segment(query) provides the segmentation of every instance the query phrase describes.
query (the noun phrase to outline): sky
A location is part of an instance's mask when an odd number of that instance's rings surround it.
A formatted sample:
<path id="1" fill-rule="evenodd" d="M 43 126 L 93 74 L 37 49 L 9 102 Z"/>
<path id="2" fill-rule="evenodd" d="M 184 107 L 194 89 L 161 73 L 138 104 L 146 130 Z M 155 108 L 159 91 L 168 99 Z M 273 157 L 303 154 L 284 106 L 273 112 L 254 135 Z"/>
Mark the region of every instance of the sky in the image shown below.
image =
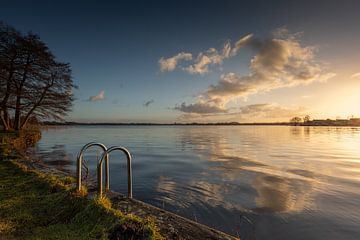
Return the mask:
<path id="1" fill-rule="evenodd" d="M 39 34 L 58 59 L 71 64 L 74 82 L 80 88 L 74 91 L 76 99 L 72 112 L 65 119 L 69 121 L 94 122 L 147 122 L 162 123 L 185 122 L 268 122 L 287 121 L 292 117 L 310 115 L 312 119 L 360 117 L 360 1 L 341 0 L 313 1 L 162 1 L 1 1 L 0 19 L 25 33 L 29 31 Z"/>

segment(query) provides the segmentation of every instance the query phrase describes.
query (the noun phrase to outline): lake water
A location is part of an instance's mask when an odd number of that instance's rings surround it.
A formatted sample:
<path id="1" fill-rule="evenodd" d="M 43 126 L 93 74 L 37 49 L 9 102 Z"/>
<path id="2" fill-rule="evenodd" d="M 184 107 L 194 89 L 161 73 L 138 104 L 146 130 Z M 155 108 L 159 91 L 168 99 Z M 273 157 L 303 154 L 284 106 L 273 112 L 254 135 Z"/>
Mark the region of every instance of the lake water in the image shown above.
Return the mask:
<path id="1" fill-rule="evenodd" d="M 120 145 L 129 149 L 133 157 L 133 193 L 135 198 L 231 234 L 249 239 L 360 239 L 360 128 L 338 127 L 241 126 L 77 126 L 53 128 L 43 131 L 42 140 L 37 144 L 36 152 L 44 161 L 59 168 L 74 171 L 77 153 L 84 144 L 91 141 L 102 142 L 108 146 Z M 120 153 L 113 153 L 110 159 L 110 189 L 126 194 L 126 158 Z M 100 151 L 91 150 L 85 155 L 95 177 L 95 163 Z"/>

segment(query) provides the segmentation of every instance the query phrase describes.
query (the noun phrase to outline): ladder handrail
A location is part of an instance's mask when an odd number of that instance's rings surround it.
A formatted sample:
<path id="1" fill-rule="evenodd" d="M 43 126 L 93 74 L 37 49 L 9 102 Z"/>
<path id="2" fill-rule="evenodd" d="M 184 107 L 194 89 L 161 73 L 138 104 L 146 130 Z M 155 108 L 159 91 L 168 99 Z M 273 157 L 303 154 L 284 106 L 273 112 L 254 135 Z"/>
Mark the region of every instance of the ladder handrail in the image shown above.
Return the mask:
<path id="1" fill-rule="evenodd" d="M 103 188 L 102 179 L 103 181 L 102 172 L 102 164 L 105 158 L 109 159 L 107 156 L 113 151 L 118 150 L 122 151 L 126 156 L 127 158 L 127 168 L 128 188 L 128 198 L 132 198 L 132 168 L 131 164 L 132 158 L 130 153 L 126 148 L 119 146 L 115 146 L 111 147 L 104 152 L 98 164 L 97 171 L 98 171 L 97 176 L 98 174 L 98 193 L 100 197 L 102 196 Z"/>
<path id="2" fill-rule="evenodd" d="M 104 158 L 106 158 L 105 162 L 106 168 L 106 175 L 105 173 L 106 181 L 106 188 L 108 191 L 109 187 L 109 161 L 108 154 L 106 153 L 108 149 L 107 148 L 104 144 L 96 142 L 90 142 L 83 146 L 79 153 L 78 152 L 77 161 L 77 190 L 79 191 L 81 190 L 82 178 L 81 174 L 82 170 L 83 155 L 86 150 L 91 147 L 96 146 L 100 147 L 103 151 L 103 154 L 106 154 Z"/>

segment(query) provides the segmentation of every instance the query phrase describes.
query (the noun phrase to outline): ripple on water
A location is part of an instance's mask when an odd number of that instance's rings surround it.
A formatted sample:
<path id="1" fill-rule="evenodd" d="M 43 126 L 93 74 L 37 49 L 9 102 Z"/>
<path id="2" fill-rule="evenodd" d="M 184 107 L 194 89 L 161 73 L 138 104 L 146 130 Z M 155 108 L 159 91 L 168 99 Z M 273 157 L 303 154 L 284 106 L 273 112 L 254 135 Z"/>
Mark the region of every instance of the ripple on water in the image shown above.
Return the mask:
<path id="1" fill-rule="evenodd" d="M 43 132 L 42 138 L 35 150 L 39 157 L 59 168 L 74 170 L 77 151 L 86 143 L 90 141 L 102 142 L 108 145 L 123 145 L 131 150 L 133 157 L 134 196 L 139 199 L 232 234 L 244 236 L 254 231 L 257 239 L 357 239 L 360 235 L 360 210 L 358 206 L 360 199 L 360 128 L 295 127 L 277 126 L 113 126 L 80 126 L 75 127 L 51 129 Z M 111 162 L 111 188 L 117 191 L 126 192 L 126 166 L 121 154 L 113 154 Z M 85 154 L 94 175 L 99 152 L 89 151 Z"/>

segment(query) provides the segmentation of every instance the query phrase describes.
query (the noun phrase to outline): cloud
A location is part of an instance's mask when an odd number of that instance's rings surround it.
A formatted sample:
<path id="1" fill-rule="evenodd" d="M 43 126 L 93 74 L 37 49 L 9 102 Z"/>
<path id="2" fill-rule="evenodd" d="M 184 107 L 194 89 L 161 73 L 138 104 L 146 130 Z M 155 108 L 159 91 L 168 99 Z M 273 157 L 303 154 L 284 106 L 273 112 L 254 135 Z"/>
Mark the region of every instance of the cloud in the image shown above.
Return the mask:
<path id="1" fill-rule="evenodd" d="M 264 110 L 269 111 L 271 106 L 271 104 L 263 103 L 265 104 L 256 104 L 248 105 L 241 107 L 240 108 L 240 112 L 244 114 L 258 114 L 259 112 L 263 112 Z"/>
<path id="2" fill-rule="evenodd" d="M 191 64 L 186 67 L 181 68 L 190 74 L 198 74 L 203 75 L 210 72 L 209 66 L 214 65 L 222 65 L 224 59 L 230 58 L 236 55 L 242 47 L 250 43 L 250 42 L 254 34 L 249 34 L 239 39 L 232 48 L 230 40 L 228 40 L 223 44 L 222 50 L 218 50 L 214 48 L 210 48 L 204 52 L 200 52 L 195 60 Z M 185 60 L 189 61 L 192 60 L 192 53 L 186 53 L 182 52 L 174 56 L 166 59 L 162 58 L 159 61 L 160 71 L 171 71 L 175 70 L 180 60 Z"/>
<path id="3" fill-rule="evenodd" d="M 179 120 L 188 121 L 206 122 L 211 121 L 242 121 L 248 122 L 256 120 L 257 121 L 266 121 L 266 119 L 274 119 L 277 121 L 286 118 L 290 119 L 292 117 L 307 114 L 308 109 L 304 107 L 300 106 L 292 106 L 290 107 L 282 106 L 276 103 L 264 103 L 245 105 L 238 108 L 226 109 L 220 108 L 214 105 L 210 105 L 205 103 L 201 104 L 191 104 L 187 105 L 183 103 L 182 107 L 178 107 L 174 109 L 184 112 L 179 118 Z"/>
<path id="4" fill-rule="evenodd" d="M 306 99 L 312 98 L 314 96 L 312 95 L 304 95 L 302 96 L 301 97 L 301 98 Z"/>
<path id="5" fill-rule="evenodd" d="M 234 47 L 231 51 L 231 55 L 233 56 L 237 55 L 237 54 L 241 48 L 245 46 L 250 43 L 253 36 L 253 34 L 249 34 L 241 38 L 236 42 Z"/>
<path id="6" fill-rule="evenodd" d="M 190 53 L 181 52 L 174 56 L 166 59 L 162 57 L 159 61 L 160 71 L 163 72 L 170 71 L 168 72 L 175 70 L 176 66 L 177 66 L 179 61 L 184 60 L 188 61 L 192 59 L 192 54 Z"/>
<path id="7" fill-rule="evenodd" d="M 201 102 L 193 104 L 188 104 L 188 106 L 185 102 L 180 105 L 175 106 L 173 109 L 176 110 L 186 113 L 206 114 L 213 113 L 223 113 L 227 111 L 217 106 L 206 103 L 201 103 Z"/>
<path id="8" fill-rule="evenodd" d="M 232 72 L 221 75 L 219 81 L 215 84 L 210 85 L 207 90 L 197 97 L 202 101 L 209 104 L 215 104 L 216 107 L 224 109 L 227 103 L 238 98 L 246 98 L 257 93 L 270 91 L 274 89 L 288 87 L 293 87 L 301 85 L 306 85 L 316 81 L 318 82 L 325 81 L 335 75 L 334 73 L 326 72 L 320 64 L 315 61 L 315 48 L 307 46 L 303 47 L 295 35 L 287 34 L 282 34 L 287 37 L 274 37 L 262 40 L 254 38 L 250 35 L 240 40 L 239 46 L 245 42 L 257 52 L 250 62 L 250 73 L 246 75 L 239 75 Z"/>
<path id="9" fill-rule="evenodd" d="M 208 49 L 205 53 L 201 52 L 198 56 L 194 64 L 191 65 L 183 69 L 186 71 L 191 74 L 204 74 L 209 72 L 209 66 L 212 65 L 220 65 L 222 64 L 224 59 L 230 57 L 231 47 L 229 41 L 224 44 L 223 50 L 221 54 L 214 48 L 212 48 Z"/>
<path id="10" fill-rule="evenodd" d="M 150 104 L 154 103 L 154 100 L 152 99 L 148 101 L 147 101 L 142 105 L 145 107 L 149 107 L 150 105 Z"/>
<path id="11" fill-rule="evenodd" d="M 222 52 L 222 56 L 225 58 L 229 58 L 231 55 L 231 44 L 229 40 L 225 42 L 223 48 Z"/>
<path id="12" fill-rule="evenodd" d="M 301 44 L 299 39 L 301 35 L 297 33 L 293 34 L 289 32 L 286 28 L 275 29 L 267 38 L 257 38 L 252 34 L 248 34 L 242 37 L 232 46 L 230 40 L 226 41 L 220 51 L 214 48 L 211 48 L 204 52 L 200 52 L 191 65 L 181 68 L 191 74 L 204 74 L 210 72 L 210 66 L 219 65 L 223 64 L 224 59 L 230 58 L 238 54 L 241 49 L 245 47 L 253 49 L 255 53 L 250 61 L 249 68 L 249 73 L 241 75 L 234 72 L 228 72 L 221 75 L 217 83 L 211 84 L 202 92 L 196 96 L 197 100 L 193 103 L 176 105 L 173 109 L 184 113 L 183 117 L 205 117 L 217 115 L 222 116 L 231 115 L 244 117 L 255 116 L 260 116 L 268 118 L 288 117 L 305 110 L 301 108 L 287 108 L 274 104 L 261 104 L 244 106 L 237 110 L 228 108 L 228 103 L 238 99 L 246 99 L 253 95 L 266 92 L 280 88 L 287 88 L 310 84 L 314 82 L 323 82 L 336 75 L 327 71 L 321 63 L 316 60 L 315 55 L 317 48 L 310 46 L 305 46 Z M 172 70 L 176 68 L 176 63 L 170 66 Z M 352 77 L 360 76 L 360 73 L 356 73 Z M 177 59 L 178 54 L 172 58 Z"/>
<path id="13" fill-rule="evenodd" d="M 360 72 L 358 72 L 353 74 L 352 73 L 351 78 L 356 78 L 360 77 Z"/>
<path id="14" fill-rule="evenodd" d="M 95 102 L 96 101 L 100 101 L 104 99 L 105 98 L 105 94 L 104 90 L 101 90 L 98 95 L 94 96 L 90 96 L 88 100 L 89 101 Z"/>
<path id="15" fill-rule="evenodd" d="M 306 111 L 306 108 L 302 107 L 284 107 L 279 105 L 275 103 L 264 103 L 260 104 L 256 104 L 248 105 L 240 107 L 240 111 L 239 113 L 245 117 L 250 118 L 254 117 L 261 118 L 288 118 L 302 114 Z"/>

